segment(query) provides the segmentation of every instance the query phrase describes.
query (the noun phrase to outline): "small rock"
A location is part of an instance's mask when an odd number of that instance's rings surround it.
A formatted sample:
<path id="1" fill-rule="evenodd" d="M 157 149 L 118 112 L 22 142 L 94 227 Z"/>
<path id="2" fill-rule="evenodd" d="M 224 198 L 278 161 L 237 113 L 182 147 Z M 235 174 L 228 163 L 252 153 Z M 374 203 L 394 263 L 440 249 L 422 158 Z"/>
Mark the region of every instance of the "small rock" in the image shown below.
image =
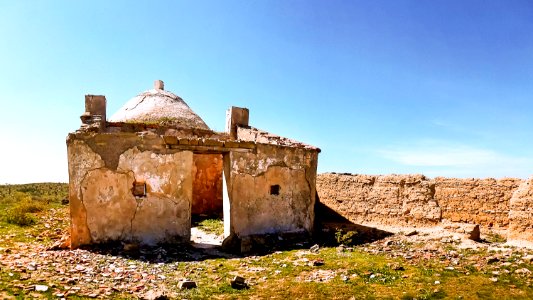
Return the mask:
<path id="1" fill-rule="evenodd" d="M 178 287 L 180 289 L 190 289 L 198 287 L 195 281 L 185 280 L 179 282 Z"/>
<path id="2" fill-rule="evenodd" d="M 434 283 L 435 285 L 439 285 L 440 283 L 440 281 L 435 281 Z"/>
<path id="3" fill-rule="evenodd" d="M 316 253 L 318 252 L 320 248 L 318 244 L 314 244 L 316 245 L 313 245 L 310 249 L 311 252 Z"/>
<path id="4" fill-rule="evenodd" d="M 42 292 L 46 292 L 49 288 L 48 286 L 44 285 L 35 285 L 35 291 Z"/>
<path id="5" fill-rule="evenodd" d="M 391 269 L 397 271 L 404 271 L 405 269 L 404 267 L 399 264 L 396 263 L 391 265 Z"/>
<path id="6" fill-rule="evenodd" d="M 248 288 L 248 285 L 246 283 L 244 278 L 240 276 L 235 276 L 231 282 L 231 287 L 235 289 L 243 289 Z"/>
<path id="7" fill-rule="evenodd" d="M 525 255 L 527 256 L 523 256 L 522 259 L 526 262 L 532 263 L 533 261 L 533 255 Z"/>
<path id="8" fill-rule="evenodd" d="M 498 262 L 500 259 L 498 257 L 492 256 L 491 257 L 487 257 L 486 260 L 488 264 L 490 264 Z"/>
<path id="9" fill-rule="evenodd" d="M 497 282 L 498 280 L 498 278 L 494 277 L 493 277 L 489 279 L 493 282 Z"/>
<path id="10" fill-rule="evenodd" d="M 312 261 L 312 266 L 321 266 L 325 264 L 323 263 L 325 263 L 323 259 L 319 259 Z"/>
<path id="11" fill-rule="evenodd" d="M 95 293 L 90 293 L 92 294 L 86 295 L 90 298 L 95 298 L 99 295 Z"/>
<path id="12" fill-rule="evenodd" d="M 414 230 L 412 230 L 407 232 L 403 235 L 408 236 L 412 236 L 418 234 L 418 231 Z"/>
<path id="13" fill-rule="evenodd" d="M 525 268 L 522 268 L 515 270 L 515 273 L 518 274 L 531 274 L 531 271 L 529 269 Z"/>
<path id="14" fill-rule="evenodd" d="M 147 292 L 146 292 L 142 298 L 140 299 L 149 300 L 166 300 L 170 299 L 161 291 L 155 290 L 151 290 Z"/>
<path id="15" fill-rule="evenodd" d="M 387 242 L 386 240 L 383 244 L 384 247 L 387 247 L 393 245 L 393 241 L 389 240 Z"/>

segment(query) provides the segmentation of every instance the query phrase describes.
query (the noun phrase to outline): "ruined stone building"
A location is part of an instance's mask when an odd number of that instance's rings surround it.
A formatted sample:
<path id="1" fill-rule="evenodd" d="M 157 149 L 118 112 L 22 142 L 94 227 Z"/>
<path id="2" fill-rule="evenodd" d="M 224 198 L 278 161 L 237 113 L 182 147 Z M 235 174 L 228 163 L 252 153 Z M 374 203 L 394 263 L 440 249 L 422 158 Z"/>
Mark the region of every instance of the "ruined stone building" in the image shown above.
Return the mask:
<path id="1" fill-rule="evenodd" d="M 318 148 L 264 132 L 248 125 L 249 113 L 247 108 L 231 107 L 226 114 L 226 133 L 215 132 L 178 96 L 165 90 L 162 81 L 156 81 L 154 88 L 140 94 L 129 101 L 108 120 L 105 96 L 85 95 L 85 112 L 81 117 L 83 126 L 67 136 L 71 224 L 71 247 L 113 241 L 137 242 L 143 244 L 154 244 L 164 242 L 189 241 L 191 232 L 191 215 L 196 214 L 223 215 L 225 244 L 238 246 L 244 240 L 267 234 L 309 234 L 313 229 Z"/>

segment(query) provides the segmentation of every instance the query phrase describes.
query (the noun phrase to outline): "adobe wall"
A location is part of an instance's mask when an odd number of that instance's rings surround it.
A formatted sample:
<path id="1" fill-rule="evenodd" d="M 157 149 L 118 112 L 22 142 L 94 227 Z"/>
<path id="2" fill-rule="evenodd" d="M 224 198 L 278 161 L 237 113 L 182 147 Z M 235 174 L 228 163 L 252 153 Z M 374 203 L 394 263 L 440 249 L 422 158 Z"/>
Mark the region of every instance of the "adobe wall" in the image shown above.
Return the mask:
<path id="1" fill-rule="evenodd" d="M 222 188 L 223 190 L 222 182 L 223 159 L 221 154 L 194 154 L 193 159 L 193 191 L 192 214 L 202 214 L 210 216 L 222 216 L 223 209 Z"/>
<path id="2" fill-rule="evenodd" d="M 440 221 L 442 212 L 435 200 L 434 184 L 422 175 L 387 175 L 383 176 L 361 175 L 348 175 L 327 173 L 317 175 L 317 190 L 320 202 L 331 208 L 350 221 L 357 223 L 376 223 L 389 225 L 426 224 L 433 224 Z"/>
<path id="3" fill-rule="evenodd" d="M 523 181 L 514 193 L 510 201 L 509 224 L 508 239 L 512 241 L 528 241 L 530 246 L 533 246 L 533 176 L 528 179 Z"/>
<path id="4" fill-rule="evenodd" d="M 509 224 L 509 202 L 513 193 L 520 184 L 521 180 L 512 178 L 497 179 L 462 179 L 438 177 L 433 180 L 435 183 L 435 199 L 442 210 L 442 218 L 455 222 L 472 223 L 497 228 L 507 228 Z"/>
<path id="5" fill-rule="evenodd" d="M 138 242 L 149 244 L 178 240 L 190 240 L 190 225 L 192 194 L 192 175 L 193 153 L 189 151 L 170 151 L 165 149 L 161 138 L 154 136 L 140 136 L 133 134 L 71 134 L 67 140 L 69 167 L 69 193 L 71 216 L 71 247 L 76 248 L 82 245 L 116 240 Z M 145 186 L 145 196 L 134 196 L 132 191 L 135 182 Z"/>
<path id="6" fill-rule="evenodd" d="M 460 179 L 439 177 L 431 180 L 421 175 L 388 175 L 376 176 L 326 173 L 317 175 L 317 191 L 320 202 L 324 204 L 352 222 L 361 224 L 406 225 L 430 225 L 445 221 L 479 224 L 486 228 L 508 229 L 509 240 L 527 240 L 533 242 L 533 196 L 532 177 L 527 181 L 511 178 L 497 179 Z"/>
<path id="7" fill-rule="evenodd" d="M 309 232 L 313 230 L 315 193 L 315 181 L 318 152 L 303 149 L 261 144 L 257 144 L 256 152 L 247 153 L 232 152 L 224 157 L 224 171 L 226 178 L 230 207 L 231 223 L 229 225 L 232 235 L 241 238 L 247 236 L 276 233 L 301 232 Z"/>

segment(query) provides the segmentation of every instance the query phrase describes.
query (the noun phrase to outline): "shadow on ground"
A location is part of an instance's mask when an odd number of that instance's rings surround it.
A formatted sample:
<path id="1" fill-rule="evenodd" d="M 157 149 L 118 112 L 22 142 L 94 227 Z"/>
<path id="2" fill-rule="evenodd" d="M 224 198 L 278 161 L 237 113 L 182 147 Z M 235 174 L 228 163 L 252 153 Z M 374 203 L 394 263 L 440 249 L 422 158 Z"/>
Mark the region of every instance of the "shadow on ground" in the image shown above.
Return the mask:
<path id="1" fill-rule="evenodd" d="M 142 246 L 120 242 L 115 242 L 82 247 L 86 250 L 104 255 L 116 256 L 153 263 L 165 263 L 199 261 L 221 258 L 240 258 L 248 256 L 267 255 L 279 251 L 285 251 L 299 249 L 308 249 L 316 244 L 327 246 L 335 246 L 339 245 L 338 233 L 353 233 L 353 237 L 350 241 L 352 246 L 373 242 L 393 235 L 393 233 L 375 228 L 353 223 L 335 211 L 320 202 L 317 194 L 317 200 L 315 206 L 315 230 L 312 237 L 294 238 L 286 235 L 267 235 L 261 236 L 261 245 L 252 247 L 244 254 L 237 250 L 229 251 L 218 244 L 200 243 L 176 243 L 160 244 L 156 246 Z"/>

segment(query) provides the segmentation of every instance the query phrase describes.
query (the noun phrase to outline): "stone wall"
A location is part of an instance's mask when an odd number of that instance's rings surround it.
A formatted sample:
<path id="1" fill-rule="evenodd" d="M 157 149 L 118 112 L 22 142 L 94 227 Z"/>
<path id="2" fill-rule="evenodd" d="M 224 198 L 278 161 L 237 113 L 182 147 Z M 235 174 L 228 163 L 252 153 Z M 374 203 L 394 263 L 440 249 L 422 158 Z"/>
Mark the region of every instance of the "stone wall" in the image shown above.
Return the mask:
<path id="1" fill-rule="evenodd" d="M 325 173 L 317 176 L 317 192 L 321 202 L 345 218 L 355 223 L 364 224 L 403 225 L 429 225 L 444 221 L 478 224 L 486 228 L 509 229 L 509 239 L 525 239 L 533 242 L 533 209 L 531 179 L 525 181 L 511 178 L 497 179 L 460 179 L 439 177 L 431 180 L 421 175 L 387 175 L 379 176 Z"/>

